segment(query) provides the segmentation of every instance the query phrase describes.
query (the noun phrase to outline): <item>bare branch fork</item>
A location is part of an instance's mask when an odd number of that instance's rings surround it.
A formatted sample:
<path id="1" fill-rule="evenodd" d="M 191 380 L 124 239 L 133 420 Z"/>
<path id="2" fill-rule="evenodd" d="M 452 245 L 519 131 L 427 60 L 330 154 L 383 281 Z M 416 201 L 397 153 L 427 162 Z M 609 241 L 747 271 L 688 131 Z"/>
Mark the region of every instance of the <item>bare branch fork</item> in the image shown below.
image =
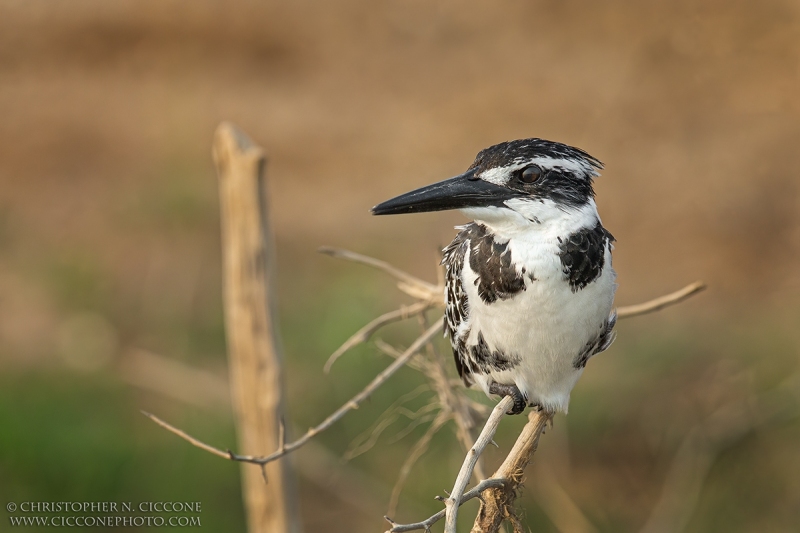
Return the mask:
<path id="1" fill-rule="evenodd" d="M 520 530 L 513 506 L 517 490 L 521 484 L 523 472 L 538 447 L 539 438 L 552 419 L 554 413 L 532 410 L 528 416 L 529 420 L 518 437 L 515 444 L 502 464 L 489 479 L 480 481 L 472 490 L 462 494 L 469 476 L 468 471 L 476 458 L 485 448 L 511 404 L 511 398 L 505 397 L 494 409 L 475 445 L 470 449 L 459 473 L 453 490 L 447 499 L 443 499 L 446 508 L 419 523 L 399 524 L 386 517 L 392 527 L 385 533 L 399 533 L 417 530 L 428 531 L 433 524 L 446 516 L 445 533 L 456 533 L 457 508 L 467 501 L 476 497 L 481 499 L 481 507 L 473 525 L 472 533 L 497 532 L 504 520 L 510 520 L 515 526 L 515 531 Z"/>
<path id="2" fill-rule="evenodd" d="M 480 456 L 493 437 L 496 432 L 502 417 L 513 405 L 513 398 L 507 395 L 496 405 L 486 422 L 483 429 L 475 443 L 468 451 L 449 496 L 445 501 L 446 512 L 445 533 L 456 533 L 457 514 L 464 491 Z"/>
<path id="3" fill-rule="evenodd" d="M 404 464 L 389 507 L 393 509 L 403 483 L 415 461 L 423 453 L 434 434 L 450 420 L 455 420 L 458 438 L 467 454 L 443 510 L 421 522 L 403 525 L 389 520 L 392 533 L 430 528 L 438 520 L 446 518 L 445 533 L 455 533 L 457 513 L 461 504 L 477 496 L 482 500 L 472 533 L 497 531 L 503 521 L 509 521 L 519 530 L 513 506 L 524 469 L 532 457 L 544 428 L 552 419 L 552 413 L 531 411 L 527 424 L 500 468 L 488 479 L 484 479 L 479 457 L 494 434 L 511 401 L 508 397 L 500 401 L 491 412 L 474 444 L 472 430 L 488 409 L 470 398 L 448 376 L 448 370 L 432 339 L 442 331 L 443 321 L 438 316 L 430 326 L 424 314 L 433 307 L 443 308 L 444 285 L 426 282 L 383 261 L 345 250 L 330 248 L 319 249 L 322 253 L 367 265 L 382 270 L 397 279 L 397 288 L 417 301 L 375 318 L 345 341 L 324 364 L 326 373 L 338 358 L 353 347 L 367 342 L 382 326 L 417 316 L 423 331 L 406 350 L 379 344 L 382 350 L 396 359 L 347 402 L 296 440 L 287 443 L 280 398 L 280 358 L 274 343 L 274 318 L 270 302 L 270 275 L 271 245 L 263 180 L 263 153 L 233 126 L 224 124 L 218 129 L 215 150 L 221 185 L 227 297 L 226 320 L 234 379 L 247 383 L 251 373 L 236 358 L 244 354 L 254 362 L 260 353 L 276 353 L 269 379 L 276 380 L 272 413 L 262 413 L 248 424 L 257 428 L 260 420 L 271 420 L 259 441 L 251 439 L 252 429 L 244 433 L 249 448 L 265 449 L 264 444 L 278 442 L 275 451 L 266 455 L 242 454 L 209 445 L 149 413 L 142 412 L 157 424 L 203 450 L 229 460 L 260 465 L 265 478 L 265 468 L 283 464 L 274 462 L 306 444 L 315 436 L 331 427 L 350 411 L 357 408 L 398 370 L 407 365 L 422 372 L 437 395 L 439 410 L 427 432 L 414 448 Z M 617 309 L 619 319 L 656 311 L 684 300 L 705 288 L 703 282 L 695 282 L 676 292 L 639 304 Z M 269 390 L 257 392 L 253 383 L 248 398 L 243 388 L 236 403 L 241 414 L 256 413 L 249 403 L 274 393 Z M 250 189 L 233 189 L 231 176 L 247 178 Z M 251 219 L 245 219 L 237 215 L 248 198 L 260 201 L 247 203 Z M 467 492 L 467 485 L 474 474 L 478 484 Z M 254 331 L 267 332 L 265 337 L 247 337 Z M 255 493 L 252 477 L 248 474 L 249 492 Z M 290 523 L 272 531 L 294 529 Z"/>

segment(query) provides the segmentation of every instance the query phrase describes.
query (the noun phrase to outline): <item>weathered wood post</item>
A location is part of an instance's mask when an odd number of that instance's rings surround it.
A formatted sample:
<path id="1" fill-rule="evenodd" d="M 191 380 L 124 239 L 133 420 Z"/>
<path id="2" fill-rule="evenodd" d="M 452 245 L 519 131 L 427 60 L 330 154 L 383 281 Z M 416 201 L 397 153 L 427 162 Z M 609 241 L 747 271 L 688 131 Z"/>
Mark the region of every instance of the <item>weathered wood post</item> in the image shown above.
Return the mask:
<path id="1" fill-rule="evenodd" d="M 283 393 L 281 359 L 274 310 L 274 285 L 272 281 L 274 260 L 272 236 L 269 224 L 266 184 L 264 175 L 265 157 L 262 150 L 234 125 L 224 122 L 215 131 L 212 151 L 219 179 L 221 214 L 224 307 L 231 389 L 240 453 L 257 455 L 268 454 L 283 445 Z M 242 464 L 243 490 L 249 533 L 299 533 L 300 528 L 294 484 L 287 458 L 265 464 L 266 483 L 257 465 Z"/>

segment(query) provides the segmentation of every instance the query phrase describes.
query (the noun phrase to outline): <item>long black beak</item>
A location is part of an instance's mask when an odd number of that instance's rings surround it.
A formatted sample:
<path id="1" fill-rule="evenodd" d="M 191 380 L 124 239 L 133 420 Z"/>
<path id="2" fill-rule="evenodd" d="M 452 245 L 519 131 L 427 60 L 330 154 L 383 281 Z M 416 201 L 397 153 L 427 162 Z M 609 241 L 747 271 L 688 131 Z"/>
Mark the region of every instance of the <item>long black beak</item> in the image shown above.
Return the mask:
<path id="1" fill-rule="evenodd" d="M 477 172 L 473 169 L 461 175 L 414 190 L 381 203 L 371 209 L 372 214 L 376 215 L 399 214 L 457 209 L 471 207 L 501 206 L 505 200 L 521 196 L 519 192 L 487 182 L 474 176 Z"/>

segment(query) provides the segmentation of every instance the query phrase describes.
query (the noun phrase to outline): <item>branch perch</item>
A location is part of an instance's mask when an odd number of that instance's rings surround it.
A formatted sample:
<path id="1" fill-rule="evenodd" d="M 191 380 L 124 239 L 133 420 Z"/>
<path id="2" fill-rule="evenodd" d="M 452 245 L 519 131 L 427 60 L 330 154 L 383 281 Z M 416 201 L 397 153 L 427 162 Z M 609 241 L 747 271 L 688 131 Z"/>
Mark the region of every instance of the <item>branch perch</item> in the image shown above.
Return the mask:
<path id="1" fill-rule="evenodd" d="M 554 413 L 546 411 L 532 411 L 528 415 L 528 421 L 507 457 L 492 477 L 505 479 L 509 482 L 501 487 L 489 490 L 484 494 L 479 511 L 472 528 L 472 533 L 496 533 L 504 520 L 510 520 L 515 527 L 516 532 L 519 528 L 518 520 L 513 510 L 513 504 L 516 497 L 516 491 L 522 481 L 523 471 L 530 461 L 538 446 L 539 439 L 546 427 L 552 420 Z"/>
<path id="2" fill-rule="evenodd" d="M 383 517 L 393 526 L 385 533 L 403 533 L 411 531 L 420 530 L 429 531 L 431 526 L 446 516 L 446 512 L 445 508 L 425 520 L 419 522 L 408 524 L 397 524 L 388 517 Z M 506 482 L 506 480 L 493 478 L 481 482 L 461 497 L 459 505 L 462 505 L 470 500 L 480 496 L 485 491 L 492 488 L 501 488 Z"/>
<path id="3" fill-rule="evenodd" d="M 457 513 L 464 491 L 479 457 L 485 448 L 492 440 L 502 418 L 513 405 L 513 400 L 512 396 L 505 396 L 494 408 L 478 438 L 467 454 L 449 496 L 445 501 L 446 513 L 445 533 L 456 533 L 457 521 Z"/>

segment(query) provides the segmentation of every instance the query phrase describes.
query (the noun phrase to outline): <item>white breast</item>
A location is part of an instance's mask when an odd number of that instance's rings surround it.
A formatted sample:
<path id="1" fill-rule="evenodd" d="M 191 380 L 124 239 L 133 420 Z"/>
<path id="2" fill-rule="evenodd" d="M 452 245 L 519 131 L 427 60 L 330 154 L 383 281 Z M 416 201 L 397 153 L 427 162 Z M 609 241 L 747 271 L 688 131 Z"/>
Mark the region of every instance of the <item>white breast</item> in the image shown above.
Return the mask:
<path id="1" fill-rule="evenodd" d="M 505 225 L 477 219 L 497 232 L 496 238 L 507 239 L 513 263 L 535 278 L 526 277 L 526 290 L 518 293 L 511 298 L 487 304 L 480 299 L 475 282 L 478 275 L 470 268 L 468 256 L 464 261 L 463 284 L 468 297 L 470 330 L 467 345 L 477 344 L 478 333 L 482 334 L 489 348 L 520 359 L 520 363 L 512 369 L 472 376 L 487 394 L 491 382 L 515 384 L 531 403 L 537 403 L 548 409 L 567 412 L 570 392 L 584 370 L 573 365 L 578 354 L 601 330 L 612 309 L 615 289 L 615 274 L 611 265 L 611 244 L 606 247 L 602 274 L 582 289 L 573 292 L 563 273 L 559 255 L 561 240 L 578 230 L 595 225 L 599 219 L 593 202 L 579 211 L 552 210 L 540 204 L 537 216 L 541 223 Z"/>

